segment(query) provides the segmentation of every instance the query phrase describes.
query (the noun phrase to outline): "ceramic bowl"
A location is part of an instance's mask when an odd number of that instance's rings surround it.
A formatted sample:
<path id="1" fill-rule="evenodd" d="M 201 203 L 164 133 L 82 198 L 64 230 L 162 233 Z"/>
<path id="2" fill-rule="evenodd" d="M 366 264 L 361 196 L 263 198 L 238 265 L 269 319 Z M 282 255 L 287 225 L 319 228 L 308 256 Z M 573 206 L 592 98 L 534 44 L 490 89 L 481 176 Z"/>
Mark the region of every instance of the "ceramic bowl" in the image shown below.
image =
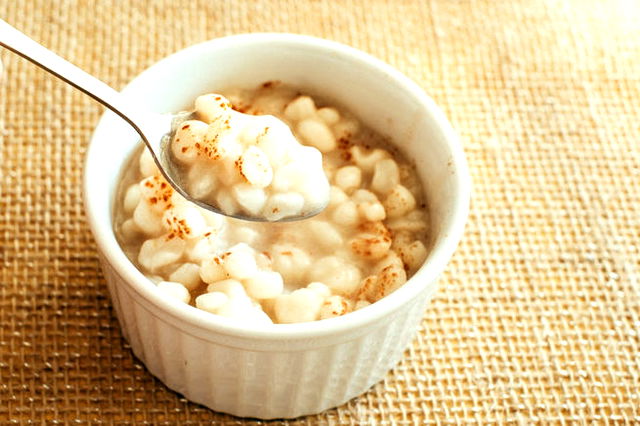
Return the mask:
<path id="1" fill-rule="evenodd" d="M 216 39 L 184 49 L 154 64 L 136 78 L 122 91 L 134 102 L 160 113 L 189 109 L 197 95 L 230 87 L 252 88 L 265 81 L 278 80 L 334 101 L 383 135 L 387 135 L 414 162 L 425 189 L 430 216 L 431 238 L 430 254 L 421 269 L 400 289 L 370 306 L 344 316 L 310 323 L 284 324 L 253 330 L 193 307 L 164 298 L 122 252 L 114 235 L 112 218 L 116 185 L 123 165 L 140 140 L 126 123 L 110 112 L 104 114 L 94 132 L 87 153 L 84 177 L 85 210 L 96 242 L 111 299 L 123 333 L 133 351 L 153 375 L 184 397 L 223 413 L 264 419 L 297 417 L 333 408 L 359 395 L 383 378 L 402 356 L 422 318 L 428 301 L 436 290 L 437 281 L 460 240 L 468 212 L 470 185 L 466 162 L 458 138 L 442 112 L 420 87 L 385 63 L 351 47 L 322 39 L 290 34 L 247 34 Z"/>

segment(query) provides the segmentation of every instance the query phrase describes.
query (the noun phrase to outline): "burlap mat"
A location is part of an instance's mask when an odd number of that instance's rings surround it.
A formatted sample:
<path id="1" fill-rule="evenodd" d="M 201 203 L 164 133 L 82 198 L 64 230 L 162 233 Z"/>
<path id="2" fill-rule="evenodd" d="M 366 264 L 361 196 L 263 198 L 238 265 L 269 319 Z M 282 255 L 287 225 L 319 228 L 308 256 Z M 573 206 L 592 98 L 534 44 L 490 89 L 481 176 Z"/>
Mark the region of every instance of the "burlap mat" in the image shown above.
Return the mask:
<path id="1" fill-rule="evenodd" d="M 470 220 L 465 237 L 443 279 L 441 289 L 425 315 L 422 328 L 401 363 L 368 393 L 341 407 L 298 421 L 302 423 L 493 424 L 531 423 L 590 424 L 640 424 L 640 3 L 635 1 L 451 1 L 173 1 L 156 2 L 0 0 L 0 17 L 117 88 L 158 59 L 190 44 L 227 34 L 256 31 L 286 31 L 320 36 L 353 45 L 388 61 L 421 84 L 444 109 L 463 138 L 475 186 Z M 6 69 L 0 93 L 2 117 L 0 152 L 0 423 L 45 423 L 192 424 L 213 421 L 239 423 L 237 419 L 192 404 L 167 389 L 134 358 L 121 335 L 109 301 L 81 204 L 81 173 L 84 151 L 102 109 L 92 100 L 4 50 L 0 53 Z"/>

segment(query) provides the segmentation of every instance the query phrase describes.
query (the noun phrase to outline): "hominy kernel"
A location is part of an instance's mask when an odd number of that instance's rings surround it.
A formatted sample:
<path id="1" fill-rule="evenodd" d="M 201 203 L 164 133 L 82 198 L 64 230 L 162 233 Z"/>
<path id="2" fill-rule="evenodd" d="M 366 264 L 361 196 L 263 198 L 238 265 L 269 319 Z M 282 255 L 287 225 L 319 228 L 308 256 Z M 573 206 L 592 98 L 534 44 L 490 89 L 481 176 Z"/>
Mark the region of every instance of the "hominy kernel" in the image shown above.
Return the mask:
<path id="1" fill-rule="evenodd" d="M 216 256 L 216 254 L 227 247 L 224 241 L 220 237 L 221 231 L 211 227 L 209 227 L 205 231 L 203 235 L 198 238 L 186 241 L 188 242 L 186 253 L 188 261 L 199 264 L 209 260 Z"/>
<path id="2" fill-rule="evenodd" d="M 266 219 L 270 221 L 276 221 L 282 218 L 299 215 L 304 205 L 304 199 L 300 194 L 293 192 L 283 193 L 271 195 L 266 202 L 263 208 L 263 214 Z"/>
<path id="3" fill-rule="evenodd" d="M 196 206 L 184 203 L 173 207 L 165 211 L 162 217 L 161 222 L 165 230 L 179 238 L 186 239 L 198 237 L 204 233 L 207 228 L 207 225 L 204 218 Z"/>
<path id="4" fill-rule="evenodd" d="M 133 219 L 127 219 L 120 227 L 120 231 L 126 240 L 136 240 L 142 232 L 142 231 Z"/>
<path id="5" fill-rule="evenodd" d="M 239 207 L 235 199 L 230 191 L 224 190 L 219 190 L 215 198 L 217 207 L 222 211 L 229 215 L 234 215 L 239 211 Z"/>
<path id="6" fill-rule="evenodd" d="M 250 246 L 251 246 L 259 240 L 260 236 L 259 232 L 255 229 L 248 226 L 243 226 L 239 225 L 228 230 L 231 234 L 233 239 L 241 243 L 245 243 Z"/>
<path id="7" fill-rule="evenodd" d="M 380 149 L 370 149 L 360 146 L 352 146 L 349 151 L 352 159 L 355 164 L 362 169 L 363 172 L 368 173 L 372 173 L 376 164 L 380 161 L 384 159 L 390 158 L 390 154 L 386 150 Z"/>
<path id="8" fill-rule="evenodd" d="M 384 159 L 377 162 L 374 167 L 374 172 L 371 184 L 371 189 L 379 194 L 386 195 L 394 189 L 400 182 L 400 178 L 398 166 L 395 160 L 388 158 L 390 159 Z"/>
<path id="9" fill-rule="evenodd" d="M 353 119 L 347 118 L 343 118 L 333 126 L 333 133 L 336 139 L 340 139 L 343 138 L 348 139 L 355 135 L 358 131 L 360 127 L 359 123 Z"/>
<path id="10" fill-rule="evenodd" d="M 248 278 L 254 275 L 257 271 L 257 266 L 254 255 L 254 250 L 244 243 L 240 243 L 230 249 L 223 257 L 223 265 L 225 270 L 229 275 L 231 277 L 240 280 Z"/>
<path id="11" fill-rule="evenodd" d="M 191 298 L 189 291 L 185 286 L 180 283 L 176 282 L 162 281 L 157 284 L 157 288 L 164 294 L 168 296 L 173 300 L 177 300 L 183 303 L 189 303 Z"/>
<path id="12" fill-rule="evenodd" d="M 343 238 L 339 231 L 332 225 L 326 221 L 318 220 L 313 220 L 308 225 L 310 232 L 318 243 L 326 249 L 335 249 L 340 248 L 343 244 Z"/>
<path id="13" fill-rule="evenodd" d="M 332 185 L 330 188 L 330 201 L 328 207 L 334 207 L 341 204 L 346 201 L 348 197 L 342 189 L 336 186 Z"/>
<path id="14" fill-rule="evenodd" d="M 197 97 L 195 101 L 195 109 L 200 119 L 206 123 L 210 123 L 222 115 L 225 115 L 231 107 L 230 103 L 225 99 L 220 99 L 219 95 L 211 94 L 208 94 Z"/>
<path id="15" fill-rule="evenodd" d="M 307 288 L 314 291 L 324 298 L 329 297 L 331 294 L 331 290 L 325 284 L 318 282 L 311 282 L 311 283 L 307 285 Z"/>
<path id="16" fill-rule="evenodd" d="M 206 283 L 210 284 L 227 279 L 230 277 L 226 270 L 222 265 L 222 260 L 218 257 L 213 257 L 213 258 L 203 261 L 199 270 L 200 278 Z"/>
<path id="17" fill-rule="evenodd" d="M 131 214 L 137 206 L 141 199 L 141 195 L 140 186 L 137 184 L 131 184 L 126 192 L 123 203 L 123 209 L 126 214 Z"/>
<path id="18" fill-rule="evenodd" d="M 386 217 L 386 213 L 384 208 L 381 203 L 377 202 L 363 202 L 357 204 L 358 210 L 361 217 L 368 221 L 383 221 Z"/>
<path id="19" fill-rule="evenodd" d="M 408 266 L 409 272 L 414 273 L 419 269 L 426 259 L 428 254 L 427 250 L 424 244 L 421 241 L 417 240 L 408 245 L 399 247 L 397 250 L 404 263 Z"/>
<path id="20" fill-rule="evenodd" d="M 139 166 L 141 174 L 145 177 L 155 176 L 161 174 L 149 150 L 145 148 L 142 153 L 139 160 Z"/>
<path id="21" fill-rule="evenodd" d="M 189 120 L 180 124 L 174 137 L 174 140 L 171 145 L 171 150 L 174 157 L 177 161 L 183 164 L 191 164 L 195 162 L 198 156 L 198 150 L 195 149 L 193 145 L 199 140 L 204 138 L 209 126 L 204 122 L 199 120 Z"/>
<path id="22" fill-rule="evenodd" d="M 395 232 L 424 232 L 428 229 L 428 225 L 425 220 L 424 213 L 419 210 L 414 210 L 401 217 L 396 218 L 387 222 L 389 229 L 391 229 Z"/>
<path id="23" fill-rule="evenodd" d="M 229 297 L 225 294 L 221 292 L 211 292 L 200 295 L 196 298 L 195 303 L 196 307 L 203 310 L 213 313 L 217 313 L 218 310 L 223 306 L 228 303 Z"/>
<path id="24" fill-rule="evenodd" d="M 397 185 L 388 195 L 383 204 L 388 218 L 393 219 L 398 218 L 414 209 L 416 205 L 416 201 L 414 197 L 408 189 L 401 185 Z"/>
<path id="25" fill-rule="evenodd" d="M 371 303 L 365 300 L 360 300 L 356 302 L 354 307 L 353 308 L 354 311 L 361 309 L 370 305 L 371 305 Z"/>
<path id="26" fill-rule="evenodd" d="M 219 281 L 208 285 L 207 292 L 220 292 L 226 295 L 231 299 L 243 299 L 247 298 L 245 290 L 243 286 L 239 281 L 232 279 L 227 279 L 225 280 Z"/>
<path id="27" fill-rule="evenodd" d="M 320 319 L 325 319 L 332 318 L 344 315 L 352 310 L 352 307 L 349 301 L 343 297 L 338 295 L 333 295 L 326 299 L 321 307 L 319 315 L 320 315 Z"/>
<path id="28" fill-rule="evenodd" d="M 359 213 L 356 205 L 352 200 L 347 200 L 335 208 L 331 216 L 332 220 L 336 223 L 345 226 L 349 227 L 354 226 L 360 222 Z"/>
<path id="29" fill-rule="evenodd" d="M 291 294 L 281 295 L 276 298 L 274 308 L 276 319 L 278 323 L 292 323 L 313 321 L 318 319 L 321 306 L 324 300 L 317 292 L 307 288 L 303 288 L 293 291 Z"/>
<path id="30" fill-rule="evenodd" d="M 366 259 L 375 260 L 384 257 L 389 251 L 391 244 L 391 239 L 387 237 L 365 234 L 351 240 L 350 245 L 352 252 L 356 255 Z"/>
<path id="31" fill-rule="evenodd" d="M 270 184 L 273 178 L 273 170 L 270 164 L 268 156 L 259 148 L 253 146 L 249 146 L 240 157 L 239 170 L 244 179 L 251 185 L 260 188 L 265 188 Z"/>
<path id="32" fill-rule="evenodd" d="M 167 238 L 167 236 L 162 236 L 157 238 L 146 240 L 141 246 L 138 257 L 138 262 L 148 271 L 155 273 L 159 272 L 161 268 L 168 266 L 180 259 L 186 246 L 185 241 L 179 238 Z"/>
<path id="33" fill-rule="evenodd" d="M 282 244 L 283 245 L 276 244 L 268 251 L 269 255 L 272 260 L 273 269 L 281 273 L 285 282 L 292 286 L 298 287 L 303 285 L 308 269 L 311 264 L 311 259 L 308 253 L 301 249 L 292 245 Z"/>
<path id="34" fill-rule="evenodd" d="M 330 256 L 320 259 L 312 265 L 309 271 L 309 280 L 321 282 L 328 286 L 334 293 L 342 295 L 348 295 L 357 288 L 361 278 L 361 272 L 355 265 L 348 263 L 345 260 L 335 256 Z"/>
<path id="35" fill-rule="evenodd" d="M 233 197 L 239 205 L 251 214 L 254 215 L 258 214 L 263 208 L 266 202 L 267 198 L 265 191 L 261 188 L 253 186 L 249 184 L 241 183 L 234 185 L 231 189 L 231 193 Z"/>
<path id="36" fill-rule="evenodd" d="M 297 131 L 304 143 L 310 146 L 312 146 L 325 153 L 335 149 L 337 145 L 336 140 L 328 127 L 323 122 L 309 118 L 298 123 L 297 127 Z"/>
<path id="37" fill-rule="evenodd" d="M 294 121 L 299 121 L 306 118 L 311 117 L 315 115 L 316 108 L 313 99 L 308 96 L 300 96 L 288 104 L 284 110 L 284 116 L 288 119 Z"/>
<path id="38" fill-rule="evenodd" d="M 160 235 L 163 231 L 163 226 L 160 215 L 152 211 L 148 203 L 141 201 L 135 209 L 133 215 L 133 219 L 138 228 L 146 235 L 150 237 L 155 237 Z"/>
<path id="39" fill-rule="evenodd" d="M 349 193 L 357 188 L 361 186 L 362 180 L 362 175 L 361 171 L 358 167 L 354 166 L 344 166 L 336 171 L 333 179 L 335 184 L 342 189 L 347 193 Z"/>
<path id="40" fill-rule="evenodd" d="M 317 115 L 323 122 L 329 126 L 336 124 L 340 120 L 340 116 L 338 112 L 335 108 L 324 107 L 317 110 Z"/>
<path id="41" fill-rule="evenodd" d="M 261 114 L 276 114 L 281 112 L 286 107 L 290 100 L 289 96 L 285 95 L 284 96 L 276 93 L 267 95 L 261 96 L 254 99 L 252 108 L 257 111 Z"/>
<path id="42" fill-rule="evenodd" d="M 282 277 L 278 272 L 272 271 L 258 271 L 257 273 L 244 280 L 245 289 L 248 295 L 256 299 L 267 299 L 276 297 L 283 291 L 283 281 Z"/>
<path id="43" fill-rule="evenodd" d="M 201 282 L 200 273 L 200 268 L 197 264 L 191 263 L 185 263 L 181 265 L 176 270 L 169 275 L 169 281 L 177 282 L 180 283 L 189 290 L 195 290 L 199 286 Z"/>
<path id="44" fill-rule="evenodd" d="M 187 174 L 186 185 L 190 195 L 196 199 L 203 199 L 208 197 L 215 191 L 218 186 L 218 180 L 214 174 L 210 173 L 211 167 L 209 164 L 201 162 L 195 162 L 190 168 Z"/>

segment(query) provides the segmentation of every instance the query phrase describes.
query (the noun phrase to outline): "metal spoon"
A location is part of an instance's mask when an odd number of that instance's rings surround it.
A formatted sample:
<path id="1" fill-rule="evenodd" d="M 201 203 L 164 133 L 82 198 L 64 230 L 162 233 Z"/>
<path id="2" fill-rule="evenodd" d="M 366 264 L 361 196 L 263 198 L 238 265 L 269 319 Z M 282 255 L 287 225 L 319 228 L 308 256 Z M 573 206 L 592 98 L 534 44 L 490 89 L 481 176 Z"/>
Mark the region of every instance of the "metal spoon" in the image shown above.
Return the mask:
<path id="1" fill-rule="evenodd" d="M 175 114 L 161 114 L 136 108 L 131 101 L 111 87 L 67 61 L 30 38 L 4 21 L 0 19 L 0 45 L 19 55 L 88 95 L 118 115 L 134 128 L 148 148 L 162 174 L 170 185 L 180 194 L 188 200 L 208 210 L 227 216 L 250 221 L 267 221 L 263 217 L 238 214 L 226 214 L 219 207 L 194 198 L 185 189 L 175 164 L 172 160 L 169 147 L 172 137 L 181 122 L 195 117 L 193 112 L 186 112 Z M 284 222 L 303 219 L 319 214 L 321 210 L 308 212 L 301 216 L 287 217 L 280 220 Z"/>

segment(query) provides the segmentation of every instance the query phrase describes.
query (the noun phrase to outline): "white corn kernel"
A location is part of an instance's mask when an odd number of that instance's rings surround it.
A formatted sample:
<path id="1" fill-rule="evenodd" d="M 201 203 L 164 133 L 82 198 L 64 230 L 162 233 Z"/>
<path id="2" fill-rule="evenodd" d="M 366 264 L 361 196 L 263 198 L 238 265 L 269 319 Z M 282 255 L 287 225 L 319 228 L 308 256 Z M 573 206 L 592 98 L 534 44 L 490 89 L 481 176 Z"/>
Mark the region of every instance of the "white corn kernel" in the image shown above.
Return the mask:
<path id="1" fill-rule="evenodd" d="M 217 207 L 223 212 L 228 215 L 234 215 L 239 211 L 239 207 L 236 201 L 230 191 L 226 190 L 221 190 L 217 192 L 215 199 Z"/>
<path id="2" fill-rule="evenodd" d="M 169 281 L 177 282 L 182 284 L 186 288 L 189 290 L 195 290 L 199 286 L 201 282 L 200 273 L 200 268 L 197 264 L 191 263 L 185 263 L 180 266 L 173 272 L 169 276 Z"/>
<path id="3" fill-rule="evenodd" d="M 267 299 L 275 297 L 282 293 L 283 287 L 283 280 L 280 273 L 273 271 L 258 271 L 257 273 L 248 278 L 243 281 L 247 294 L 251 297 L 257 299 Z"/>
<path id="4" fill-rule="evenodd" d="M 195 101 L 195 109 L 200 119 L 206 123 L 210 123 L 222 115 L 226 114 L 231 107 L 230 102 L 220 95 L 214 94 L 208 94 L 197 97 Z"/>
<path id="5" fill-rule="evenodd" d="M 353 119 L 347 118 L 343 118 L 333 126 L 333 132 L 336 139 L 341 139 L 343 138 L 348 139 L 357 134 L 359 130 L 359 123 Z"/>
<path id="6" fill-rule="evenodd" d="M 133 219 L 128 219 L 120 225 L 120 232 L 124 238 L 128 240 L 133 241 L 137 240 L 142 231 Z"/>
<path id="7" fill-rule="evenodd" d="M 400 246 L 397 250 L 404 263 L 408 268 L 410 273 L 415 273 L 422 265 L 426 259 L 428 254 L 427 250 L 424 244 L 421 241 L 417 240 L 406 246 Z"/>
<path id="8" fill-rule="evenodd" d="M 141 199 L 141 193 L 139 184 L 131 184 L 127 190 L 123 202 L 123 209 L 126 214 L 131 214 L 137 206 Z"/>
<path id="9" fill-rule="evenodd" d="M 197 308 L 213 313 L 215 313 L 223 306 L 228 303 L 229 297 L 225 294 L 221 292 L 209 292 L 211 293 L 206 293 L 199 296 L 195 299 L 195 304 Z"/>
<path id="10" fill-rule="evenodd" d="M 262 188 L 252 186 L 252 185 L 244 183 L 235 184 L 231 189 L 231 193 L 236 202 L 247 212 L 251 215 L 256 215 L 261 211 L 265 204 L 267 199 L 267 196 L 265 192 Z"/>
<path id="11" fill-rule="evenodd" d="M 348 300 L 338 295 L 333 295 L 326 299 L 321 307 L 320 312 L 320 319 L 327 319 L 336 317 L 341 316 L 351 311 L 352 307 Z"/>
<path id="12" fill-rule="evenodd" d="M 395 160 L 389 158 L 378 161 L 375 165 L 371 185 L 372 190 L 380 194 L 386 195 L 400 183 L 400 176 L 398 166 Z"/>
<path id="13" fill-rule="evenodd" d="M 174 157 L 180 163 L 188 165 L 192 164 L 198 158 L 198 151 L 195 147 L 196 143 L 203 139 L 209 126 L 204 122 L 199 120 L 189 120 L 180 124 L 174 137 L 171 142 L 171 150 Z"/>
<path id="14" fill-rule="evenodd" d="M 244 243 L 239 243 L 231 248 L 223 257 L 223 267 L 230 277 L 240 280 L 248 278 L 254 275 L 257 271 L 257 266 L 254 255 L 254 250 Z"/>
<path id="15" fill-rule="evenodd" d="M 330 199 L 328 207 L 334 207 L 341 204 L 346 201 L 348 197 L 342 189 L 336 186 L 332 185 L 330 188 Z"/>
<path id="16" fill-rule="evenodd" d="M 217 166 L 205 161 L 197 161 L 192 165 L 191 165 L 187 173 L 186 184 L 190 195 L 197 200 L 204 200 L 211 196 L 218 186 L 218 180 L 212 170 Z"/>
<path id="17" fill-rule="evenodd" d="M 388 253 L 391 245 L 391 238 L 387 236 L 369 235 L 365 234 L 357 237 L 351 240 L 350 245 L 352 252 L 358 256 L 370 260 L 375 260 L 380 259 Z"/>
<path id="18" fill-rule="evenodd" d="M 220 281 L 207 285 L 207 292 L 220 292 L 225 294 L 231 299 L 243 299 L 247 298 L 245 290 L 243 286 L 239 281 L 232 279 L 228 279 Z"/>
<path id="19" fill-rule="evenodd" d="M 357 145 L 350 148 L 351 157 L 354 163 L 366 173 L 372 173 L 376 163 L 383 159 L 390 158 L 390 154 L 385 150 L 377 148 L 373 150 Z"/>
<path id="20" fill-rule="evenodd" d="M 348 295 L 354 291 L 360 282 L 361 276 L 361 272 L 355 265 L 348 263 L 343 259 L 335 256 L 327 256 L 314 263 L 309 270 L 309 280 L 321 282 L 328 286 L 335 294 Z"/>
<path id="21" fill-rule="evenodd" d="M 263 211 L 263 216 L 270 221 L 276 221 L 288 217 L 299 215 L 302 211 L 305 201 L 302 195 L 292 192 L 287 193 L 277 193 L 269 197 L 264 206 Z"/>
<path id="22" fill-rule="evenodd" d="M 152 237 L 158 236 L 163 233 L 162 216 L 152 211 L 148 203 L 142 200 L 135 209 L 133 215 L 133 219 L 138 228 L 146 235 Z"/>
<path id="23" fill-rule="evenodd" d="M 162 218 L 162 223 L 166 230 L 178 237 L 186 239 L 200 237 L 208 228 L 205 220 L 200 211 L 195 205 L 184 203 L 175 206 L 165 212 Z"/>
<path id="24" fill-rule="evenodd" d="M 286 118 L 292 121 L 299 121 L 305 118 L 310 117 L 314 115 L 316 110 L 314 100 L 308 96 L 300 96 L 288 104 L 284 110 L 284 114 Z"/>
<path id="25" fill-rule="evenodd" d="M 273 178 L 273 170 L 270 164 L 269 159 L 265 152 L 255 146 L 249 146 L 240 157 L 238 161 L 238 165 L 239 171 L 244 178 L 249 184 L 258 188 L 265 188 L 270 184 Z"/>
<path id="26" fill-rule="evenodd" d="M 309 118 L 298 123 L 297 127 L 297 131 L 300 137 L 305 144 L 316 148 L 323 153 L 326 153 L 333 150 L 337 147 L 337 143 L 330 129 L 323 122 Z"/>
<path id="27" fill-rule="evenodd" d="M 365 202 L 357 204 L 358 211 L 361 217 L 368 221 L 372 221 L 372 222 L 385 220 L 386 216 L 386 212 L 384 208 L 381 203 L 377 202 Z"/>
<path id="28" fill-rule="evenodd" d="M 341 204 L 336 207 L 332 213 L 331 217 L 334 222 L 340 225 L 349 227 L 354 226 L 359 223 L 360 219 L 358 210 L 356 205 L 352 200 L 347 200 Z"/>
<path id="29" fill-rule="evenodd" d="M 400 217 L 414 209 L 416 206 L 416 201 L 414 197 L 408 189 L 401 185 L 397 185 L 388 195 L 383 203 L 388 219 L 394 219 Z"/>
<path id="30" fill-rule="evenodd" d="M 316 292 L 316 293 L 324 298 L 329 297 L 331 294 L 331 289 L 327 286 L 325 284 L 318 282 L 310 282 L 312 283 L 308 284 L 306 288 L 307 288 Z"/>
<path id="31" fill-rule="evenodd" d="M 297 287 L 302 285 L 311 262 L 310 256 L 303 250 L 292 245 L 274 245 L 269 252 L 272 261 L 273 269 L 277 271 L 282 275 L 284 280 L 287 285 Z"/>
<path id="32" fill-rule="evenodd" d="M 157 175 L 161 174 L 149 150 L 145 147 L 140 157 L 139 161 L 139 165 L 140 171 L 143 177 L 148 177 Z"/>
<path id="33" fill-rule="evenodd" d="M 169 239 L 163 236 L 158 238 L 146 240 L 141 247 L 138 256 L 138 262 L 147 270 L 153 273 L 157 273 L 162 268 L 170 265 L 177 261 L 181 258 L 186 246 L 185 241 L 179 238 L 173 238 Z"/>
<path id="34" fill-rule="evenodd" d="M 278 296 L 275 301 L 274 311 L 278 323 L 292 323 L 313 321 L 318 319 L 321 306 L 324 300 L 317 292 L 307 288 L 302 288 L 294 291 L 290 294 Z"/>
<path id="35" fill-rule="evenodd" d="M 320 119 L 326 124 L 330 126 L 334 125 L 340 120 L 340 116 L 338 112 L 335 108 L 328 107 L 324 107 L 317 110 L 317 114 Z"/>
<path id="36" fill-rule="evenodd" d="M 166 281 L 162 281 L 157 284 L 157 288 L 161 291 L 160 292 L 170 297 L 171 299 L 180 301 L 180 302 L 188 304 L 191 298 L 189 291 L 185 286 L 180 283 L 176 282 Z"/>
<path id="37" fill-rule="evenodd" d="M 229 275 L 226 271 L 222 265 L 222 260 L 218 257 L 214 257 L 209 259 L 202 262 L 199 272 L 200 278 L 206 283 L 211 284 L 229 278 Z"/>
<path id="38" fill-rule="evenodd" d="M 308 223 L 308 227 L 316 242 L 325 249 L 330 250 L 340 248 L 343 244 L 343 238 L 340 232 L 332 225 L 326 221 L 318 220 L 313 220 Z"/>
<path id="39" fill-rule="evenodd" d="M 362 172 L 358 167 L 354 166 L 344 166 L 337 170 L 334 176 L 334 183 L 344 191 L 347 193 L 349 193 L 360 186 L 362 182 Z"/>

